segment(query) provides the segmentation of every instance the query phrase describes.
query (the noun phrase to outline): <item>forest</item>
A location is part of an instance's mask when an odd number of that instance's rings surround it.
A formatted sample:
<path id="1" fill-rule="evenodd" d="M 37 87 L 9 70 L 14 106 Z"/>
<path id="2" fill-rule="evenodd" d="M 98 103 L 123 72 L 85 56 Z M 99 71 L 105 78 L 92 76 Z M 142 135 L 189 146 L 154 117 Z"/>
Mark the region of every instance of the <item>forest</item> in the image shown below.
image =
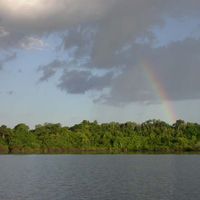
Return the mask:
<path id="1" fill-rule="evenodd" d="M 0 128 L 0 154 L 7 154 L 9 153 L 14 154 L 41 154 L 80 153 L 120 153 L 143 152 L 175 153 L 178 152 L 200 152 L 200 124 L 188 122 L 182 120 L 178 120 L 172 125 L 160 120 L 149 120 L 140 124 L 133 122 L 119 123 L 115 122 L 99 124 L 97 121 L 91 122 L 85 120 L 71 127 L 65 127 L 58 123 L 57 124 L 47 123 L 40 125 L 36 125 L 34 129 L 30 129 L 28 125 L 21 123 L 12 128 L 2 125 Z"/>

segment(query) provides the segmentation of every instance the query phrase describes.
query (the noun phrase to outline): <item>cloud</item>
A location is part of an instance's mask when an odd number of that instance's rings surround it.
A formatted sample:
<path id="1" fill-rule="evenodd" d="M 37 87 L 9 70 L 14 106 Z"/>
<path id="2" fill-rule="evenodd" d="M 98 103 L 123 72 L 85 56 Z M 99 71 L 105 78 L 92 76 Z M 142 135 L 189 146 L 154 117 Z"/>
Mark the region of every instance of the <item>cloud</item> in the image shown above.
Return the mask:
<path id="1" fill-rule="evenodd" d="M 53 61 L 46 65 L 40 66 L 38 69 L 42 74 L 41 78 L 40 76 L 40 81 L 47 81 L 59 71 L 63 71 L 58 84 L 57 87 L 64 91 L 68 93 L 75 94 L 83 94 L 89 91 L 100 91 L 109 86 L 114 76 L 114 72 L 109 72 L 101 74 L 102 75 L 92 73 L 91 71 L 87 70 L 82 70 L 78 69 L 76 70 L 72 70 L 69 68 L 69 64 L 65 61 L 57 59 Z"/>
<path id="2" fill-rule="evenodd" d="M 42 72 L 42 76 L 40 77 L 40 81 L 46 81 L 54 75 L 56 75 L 54 74 L 58 71 L 57 70 L 63 69 L 63 67 L 67 65 L 67 62 L 56 59 L 56 60 L 53 61 L 45 65 L 43 65 L 39 66 L 38 71 Z"/>
<path id="3" fill-rule="evenodd" d="M 16 0 L 14 4 L 12 0 L 0 0 L 0 51 L 4 50 L 3 51 L 15 48 L 15 49 L 19 49 L 30 48 L 30 42 L 35 44 L 36 43 L 41 45 L 42 38 L 47 37 L 52 34 L 57 33 L 61 33 L 71 27 L 78 25 L 82 23 L 88 23 L 97 20 L 102 17 L 107 10 L 108 10 L 112 3 L 107 2 L 107 0 L 84 0 L 84 2 L 79 0 L 59 0 L 59 2 L 56 0 Z"/>
<path id="4" fill-rule="evenodd" d="M 8 34 L 5 41 L 0 41 L 0 46 L 7 47 L 15 46 L 22 40 L 27 37 L 42 36 L 51 34 L 55 32 L 65 31 L 74 26 L 78 26 L 81 24 L 92 24 L 99 27 L 99 29 L 95 44 L 94 55 L 97 62 L 106 48 L 106 53 L 111 52 L 111 48 L 117 48 L 132 40 L 142 35 L 150 38 L 153 37 L 152 33 L 148 30 L 153 26 L 162 26 L 164 23 L 164 17 L 167 16 L 177 17 L 192 16 L 197 16 L 199 13 L 200 4 L 198 0 L 185 1 L 179 0 L 175 2 L 171 0 L 165 2 L 158 0 L 109 0 L 59 0 L 59 2 L 56 0 L 17 0 L 14 4 L 12 0 L 0 0 L 0 18 L 1 26 Z"/>
<path id="5" fill-rule="evenodd" d="M 47 44 L 44 44 L 46 43 L 42 40 L 37 38 L 32 37 L 28 37 L 24 39 L 21 43 L 21 47 L 24 49 L 30 50 L 34 49 L 37 50 L 41 50 L 45 48 L 46 46 L 47 48 Z"/>
<path id="6" fill-rule="evenodd" d="M 109 93 L 101 95 L 95 102 L 102 102 L 114 105 L 124 105 L 132 102 L 157 103 L 161 101 L 161 92 L 165 92 L 171 100 L 200 99 L 200 91 L 199 89 L 200 81 L 199 77 L 200 71 L 199 65 L 200 61 L 200 40 L 192 38 L 188 38 L 183 41 L 174 42 L 166 46 L 156 48 L 152 47 L 147 44 L 133 44 L 133 46 L 124 52 L 123 60 L 127 65 L 124 67 L 119 68 L 119 73 L 114 76 L 117 72 L 117 68 L 114 69 L 114 73 L 112 75 L 108 73 L 107 75 L 102 77 L 92 76 L 92 71 L 95 69 L 90 69 L 90 71 L 67 71 L 67 63 L 58 61 L 54 61 L 48 65 L 42 67 L 43 73 L 42 80 L 47 79 L 55 74 L 58 70 L 62 69 L 63 74 L 60 80 L 59 88 L 69 93 L 76 94 L 82 94 L 92 89 L 101 90 L 104 88 L 110 88 Z M 159 88 L 164 91 L 158 91 Z M 154 77 L 152 79 L 152 73 Z"/>
<path id="7" fill-rule="evenodd" d="M 67 92 L 67 93 L 74 94 L 83 94 L 89 91 L 101 91 L 109 86 L 111 82 L 113 77 L 113 73 L 111 72 L 107 73 L 104 75 L 95 75 L 93 74 L 89 71 L 82 71 L 74 70 L 72 71 L 65 71 L 60 79 L 60 83 L 58 84 L 58 88 Z"/>
<path id="8" fill-rule="evenodd" d="M 101 96 L 101 100 L 110 104 L 125 104 L 133 102 L 138 102 L 153 103 L 161 101 L 167 97 L 171 100 L 175 100 L 200 99 L 200 92 L 199 88 L 200 82 L 199 78 L 200 70 L 199 66 L 200 60 L 200 40 L 190 38 L 183 41 L 174 42 L 165 47 L 153 48 L 146 45 L 138 45 L 141 47 L 136 47 L 132 49 L 133 59 L 135 63 L 124 68 L 123 69 L 121 74 L 115 78 L 111 84 L 111 89 L 110 94 Z M 163 95 L 165 92 L 165 97 Z"/>
<path id="9" fill-rule="evenodd" d="M 13 47 L 26 37 L 30 37 L 46 35 L 51 34 L 55 32 L 64 31 L 73 25 L 77 25 L 81 23 L 86 23 L 99 19 L 108 8 L 111 3 L 110 3 L 105 0 L 84 0 L 84 2 L 79 0 L 59 0 L 59 2 L 56 0 L 17 0 L 14 4 L 12 0 L 0 0 L 0 16 L 1 26 L 10 33 L 5 42 L 0 41 L 0 46 L 9 47 Z"/>
<path id="10" fill-rule="evenodd" d="M 12 49 L 19 50 L 17 49 L 31 50 L 35 49 L 36 50 L 41 50 L 47 47 L 48 45 L 41 39 L 37 37 L 27 35 L 18 31 L 11 32 L 5 31 L 7 30 L 3 28 L 5 27 L 0 27 L 0 51 L 5 51 L 5 50 L 9 52 L 11 48 Z"/>
<path id="11" fill-rule="evenodd" d="M 174 41 L 164 46 L 157 46 L 155 45 L 158 40 L 155 30 L 164 28 L 168 18 L 177 21 L 183 20 L 184 21 L 200 18 L 200 0 L 176 0 L 161 1 L 157 0 L 60 0 L 34 0 L 30 1 L 18 0 L 14 5 L 12 0 L 0 0 L 0 49 L 40 49 L 45 45 L 41 38 L 46 38 L 50 35 L 59 34 L 62 40 L 62 43 L 57 53 L 66 53 L 66 59 L 61 60 L 54 58 L 46 65 L 41 65 L 38 70 L 42 74 L 40 81 L 48 80 L 58 72 L 62 72 L 59 80 L 58 88 L 72 94 L 82 94 L 92 90 L 102 91 L 106 88 L 109 88 L 109 92 L 100 96 L 99 101 L 111 104 L 127 104 L 133 102 L 158 102 L 160 97 L 156 90 L 155 85 L 145 70 L 144 65 L 149 68 L 162 86 L 165 91 L 172 100 L 196 99 L 200 99 L 199 88 L 200 82 L 198 77 L 199 69 L 200 46 L 198 32 L 195 37 L 189 36 L 184 40 L 178 42 Z M 74 49 L 70 59 L 74 62 L 69 65 L 69 50 Z M 100 74 L 103 70 L 104 74 Z"/>

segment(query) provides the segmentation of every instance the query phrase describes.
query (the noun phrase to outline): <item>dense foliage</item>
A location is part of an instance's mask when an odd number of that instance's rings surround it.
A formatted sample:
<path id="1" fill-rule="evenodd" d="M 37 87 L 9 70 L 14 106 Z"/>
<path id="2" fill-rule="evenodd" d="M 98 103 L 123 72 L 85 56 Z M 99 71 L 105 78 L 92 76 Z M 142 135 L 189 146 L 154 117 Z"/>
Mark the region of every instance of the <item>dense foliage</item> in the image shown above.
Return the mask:
<path id="1" fill-rule="evenodd" d="M 95 121 L 93 122 L 85 121 L 71 127 L 63 127 L 59 124 L 51 124 L 47 123 L 43 125 L 37 125 L 33 131 L 25 124 L 19 124 L 12 129 L 2 125 L 0 128 L 0 153 L 57 153 L 80 152 L 123 152 L 146 151 L 173 152 L 182 151 L 200 151 L 200 125 L 196 123 L 187 123 L 182 120 L 177 120 L 175 124 L 171 125 L 159 120 L 150 120 L 140 124 L 132 122 L 123 123 L 123 124 L 113 122 L 111 123 L 99 124 Z"/>

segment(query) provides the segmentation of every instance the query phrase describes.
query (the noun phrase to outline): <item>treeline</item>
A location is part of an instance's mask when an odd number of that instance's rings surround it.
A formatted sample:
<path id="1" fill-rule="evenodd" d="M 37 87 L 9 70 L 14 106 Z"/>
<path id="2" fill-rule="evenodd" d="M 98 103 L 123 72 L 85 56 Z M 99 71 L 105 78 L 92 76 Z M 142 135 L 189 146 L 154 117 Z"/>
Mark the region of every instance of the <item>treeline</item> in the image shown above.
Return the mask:
<path id="1" fill-rule="evenodd" d="M 62 127 L 61 124 L 54 124 L 46 123 L 43 125 L 38 125 L 32 130 L 25 124 L 18 124 L 13 129 L 9 128 L 4 125 L 0 126 L 0 153 L 72 153 L 85 152 L 108 153 L 131 152 L 141 152 L 145 151 L 156 152 L 171 152 L 194 151 L 200 151 L 200 125 L 196 123 L 187 123 L 182 120 L 177 120 L 175 124 L 171 125 L 159 120 L 150 120 L 140 124 L 134 122 L 120 123 L 114 123 L 116 122 L 99 124 L 96 121 L 92 122 L 84 121 L 71 127 Z"/>

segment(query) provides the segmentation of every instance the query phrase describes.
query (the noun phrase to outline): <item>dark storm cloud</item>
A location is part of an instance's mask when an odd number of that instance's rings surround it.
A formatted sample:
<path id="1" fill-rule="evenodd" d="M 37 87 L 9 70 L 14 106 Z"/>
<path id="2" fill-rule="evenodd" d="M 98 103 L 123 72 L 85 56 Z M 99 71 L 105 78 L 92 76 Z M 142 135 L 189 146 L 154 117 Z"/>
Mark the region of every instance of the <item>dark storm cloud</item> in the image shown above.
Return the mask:
<path id="1" fill-rule="evenodd" d="M 93 74 L 89 71 L 80 71 L 74 70 L 72 71 L 65 71 L 62 76 L 60 80 L 60 82 L 58 86 L 60 89 L 72 94 L 84 94 L 84 93 L 92 90 L 96 91 L 100 91 L 108 87 L 111 83 L 113 77 L 113 73 L 107 73 L 104 75 L 95 75 Z"/>
<path id="2" fill-rule="evenodd" d="M 27 1 L 27 2 L 19 0 L 14 4 L 12 0 L 0 0 L 0 46 L 9 47 L 15 46 L 17 44 L 24 38 L 32 36 L 39 36 L 51 34 L 55 32 L 61 32 L 73 27 L 79 26 L 81 24 L 91 25 L 91 24 L 99 27 L 98 36 L 95 43 L 97 47 L 94 52 L 94 55 L 99 56 L 98 54 L 103 50 L 107 50 L 109 54 L 112 50 L 112 48 L 118 48 L 131 39 L 135 39 L 136 37 L 145 36 L 152 38 L 153 36 L 149 28 L 155 25 L 160 26 L 164 25 L 164 16 L 170 16 L 175 18 L 180 17 L 195 16 L 199 16 L 200 2 L 197 0 L 177 0 L 176 2 L 173 0 L 164 1 L 158 0 L 107 0 L 58 0 L 39 0 Z"/>
<path id="3" fill-rule="evenodd" d="M 152 102 L 160 99 L 160 92 L 157 87 L 161 87 L 170 99 L 174 100 L 199 99 L 200 97 L 200 78 L 199 80 L 200 69 L 199 65 L 200 61 L 200 40 L 192 39 L 187 39 L 180 42 L 176 42 L 172 43 L 166 47 L 154 48 L 150 48 L 146 45 L 143 46 L 143 48 L 135 48 L 139 51 L 134 51 L 131 53 L 135 54 L 135 59 L 136 63 L 131 66 L 126 67 L 123 71 L 112 83 L 112 89 L 110 93 L 107 97 L 103 96 L 107 102 L 112 103 L 129 103 L 135 101 Z M 152 78 L 152 73 L 154 77 Z"/>
<path id="4" fill-rule="evenodd" d="M 65 64 L 66 65 L 68 64 L 64 61 L 59 60 L 55 60 L 53 61 L 48 64 L 39 66 L 38 71 L 41 71 L 42 72 L 42 76 L 40 77 L 40 81 L 46 81 L 54 75 L 56 75 L 54 74 L 58 71 L 57 70 L 64 68 Z"/>
<path id="5" fill-rule="evenodd" d="M 200 82 L 199 76 L 200 72 L 199 62 L 200 64 L 200 40 L 191 38 L 189 38 L 182 41 L 174 42 L 164 47 L 154 48 L 147 44 L 133 44 L 131 48 L 123 51 L 120 56 L 121 60 L 123 61 L 119 67 L 120 71 L 119 75 L 114 77 L 111 82 L 104 82 L 104 84 L 108 84 L 107 87 L 111 88 L 110 93 L 106 95 L 102 95 L 98 101 L 99 101 L 111 104 L 124 104 L 137 101 L 148 102 L 159 102 L 159 91 L 155 91 L 155 87 L 161 87 L 154 84 L 160 84 L 168 95 L 172 100 L 195 99 L 200 99 L 200 92 L 199 88 Z M 79 72 L 79 76 L 70 79 L 76 86 L 76 93 L 82 93 L 82 90 L 80 82 L 83 84 L 87 84 L 86 80 L 82 78 L 80 73 L 85 73 L 83 72 Z M 143 68 L 147 67 L 154 75 L 157 80 L 150 80 L 148 72 Z M 67 92 L 71 92 L 67 87 L 63 87 Z M 122 67 L 123 62 L 127 65 Z M 101 81 L 105 81 L 102 78 Z M 158 81 L 156 83 L 152 81 Z M 77 88 L 80 87 L 80 90 Z"/>
<path id="6" fill-rule="evenodd" d="M 78 25 L 81 23 L 91 22 L 100 18 L 112 4 L 112 1 L 108 2 L 107 0 L 84 0 L 84 5 L 82 0 L 59 0 L 59 2 L 56 0 L 43 0 L 23 1 L 19 0 L 15 2 L 8 0 L 0 0 L 0 47 L 6 48 L 20 46 L 21 41 L 27 37 L 42 36 L 47 36 L 55 32 L 59 32 L 66 31 L 70 27 L 74 25 Z"/>
<path id="7" fill-rule="evenodd" d="M 114 78 L 115 73 L 111 71 L 106 73 L 103 73 L 103 75 L 98 75 L 94 73 L 93 74 L 91 70 L 86 70 L 82 71 L 79 69 L 74 70 L 70 70 L 69 65 L 70 64 L 65 61 L 57 59 L 53 61 L 46 65 L 40 66 L 37 71 L 40 71 L 42 75 L 39 80 L 42 81 L 47 81 L 59 71 L 63 72 L 61 78 L 60 76 L 59 84 L 56 86 L 62 90 L 72 94 L 83 94 L 87 92 L 92 90 L 95 91 L 100 91 L 105 88 L 109 87 L 113 78 Z"/>
<path id="8" fill-rule="evenodd" d="M 156 0 L 62 0 L 58 1 L 54 0 L 43 0 L 34 0 L 35 4 L 27 3 L 14 5 L 12 1 L 4 0 L 0 0 L 0 49 L 6 49 L 30 47 L 34 42 L 41 45 L 44 44 L 38 39 L 56 33 L 62 35 L 62 43 L 60 51 L 66 53 L 72 48 L 74 48 L 73 61 L 75 59 L 74 70 L 69 69 L 68 61 L 63 61 L 55 60 L 46 65 L 41 66 L 39 70 L 42 74 L 40 81 L 46 80 L 55 75 L 57 71 L 61 71 L 58 88 L 67 92 L 75 94 L 79 93 L 82 94 L 91 90 L 96 90 L 100 91 L 105 88 L 109 88 L 108 94 L 100 96 L 99 101 L 114 104 L 125 104 L 137 101 L 148 102 L 158 102 L 158 97 L 146 72 L 145 73 L 144 64 L 155 74 L 172 100 L 200 99 L 200 80 L 198 76 L 200 72 L 200 49 L 199 34 L 194 35 L 196 39 L 190 38 L 177 42 L 173 42 L 164 47 L 155 47 L 157 39 L 154 29 L 159 27 L 161 29 L 165 26 L 166 20 L 169 16 L 173 20 L 200 19 L 200 0 L 170 0 L 166 1 Z M 104 70 L 104 75 L 94 75 L 94 71 Z"/>

